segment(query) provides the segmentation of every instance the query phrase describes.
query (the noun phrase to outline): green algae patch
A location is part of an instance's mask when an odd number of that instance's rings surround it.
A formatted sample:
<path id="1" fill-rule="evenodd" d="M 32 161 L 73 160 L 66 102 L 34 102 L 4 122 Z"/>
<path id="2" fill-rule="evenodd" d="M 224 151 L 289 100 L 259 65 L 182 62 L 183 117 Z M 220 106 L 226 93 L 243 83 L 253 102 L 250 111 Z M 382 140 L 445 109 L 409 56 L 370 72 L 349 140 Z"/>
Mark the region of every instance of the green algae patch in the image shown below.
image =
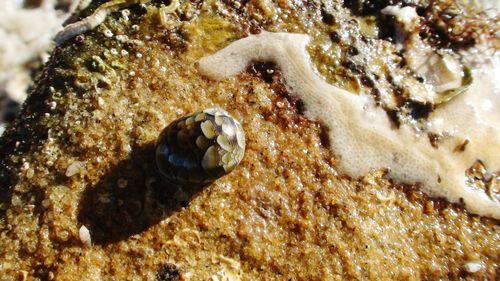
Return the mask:
<path id="1" fill-rule="evenodd" d="M 187 40 L 192 44 L 200 48 L 209 52 L 214 52 L 228 44 L 235 39 L 235 32 L 236 28 L 228 21 L 216 16 L 203 16 L 197 21 L 187 26 L 182 32 L 187 35 Z"/>

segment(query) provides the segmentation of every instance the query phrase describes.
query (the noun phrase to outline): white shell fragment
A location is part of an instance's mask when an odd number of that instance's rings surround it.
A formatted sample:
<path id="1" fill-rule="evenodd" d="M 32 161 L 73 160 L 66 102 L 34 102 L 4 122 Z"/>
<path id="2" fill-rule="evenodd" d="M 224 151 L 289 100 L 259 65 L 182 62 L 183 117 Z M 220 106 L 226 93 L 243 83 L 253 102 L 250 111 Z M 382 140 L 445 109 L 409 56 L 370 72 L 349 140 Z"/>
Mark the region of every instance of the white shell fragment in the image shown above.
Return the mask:
<path id="1" fill-rule="evenodd" d="M 79 230 L 79 236 L 80 240 L 86 248 L 87 247 L 91 247 L 92 245 L 91 236 L 89 230 L 83 225 L 82 225 Z"/>
<path id="2" fill-rule="evenodd" d="M 466 262 L 463 266 L 464 270 L 468 272 L 469 273 L 475 273 L 481 271 L 483 267 L 483 265 L 481 261 L 468 261 L 470 262 Z"/>
<path id="3" fill-rule="evenodd" d="M 67 177 L 71 177 L 75 175 L 85 166 L 85 162 L 81 161 L 76 161 L 72 163 L 67 167 L 65 174 Z"/>
<path id="4" fill-rule="evenodd" d="M 149 2 L 151 0 L 113 0 L 103 4 L 97 8 L 93 14 L 85 18 L 80 21 L 67 25 L 63 30 L 56 34 L 54 41 L 59 44 L 76 35 L 83 33 L 96 27 L 102 23 L 106 18 L 109 14 L 123 8 L 133 4 L 141 4 Z"/>
<path id="5" fill-rule="evenodd" d="M 432 133 L 445 133 L 449 138 L 437 148 L 432 147 L 426 134 L 416 135 L 414 131 L 405 124 L 398 129 L 392 128 L 386 113 L 367 95 L 356 95 L 329 84 L 316 74 L 306 48 L 310 36 L 300 34 L 263 32 L 234 42 L 225 48 L 210 56 L 202 58 L 199 62 L 199 69 L 201 73 L 215 80 L 221 80 L 245 70 L 248 64 L 258 61 L 270 61 L 276 63 L 282 71 L 289 91 L 301 98 L 305 106 L 305 116 L 311 120 L 320 120 L 330 129 L 329 136 L 332 151 L 339 157 L 339 168 L 345 173 L 353 177 L 359 177 L 373 169 L 388 168 L 390 177 L 401 183 L 420 183 L 420 189 L 430 196 L 446 198 L 449 202 L 464 202 L 469 212 L 500 219 L 500 204 L 494 201 L 483 191 L 467 186 L 465 172 L 478 158 L 492 171 L 500 170 L 500 127 L 479 119 L 474 105 L 467 105 L 473 114 L 465 113 L 467 120 L 460 119 L 464 131 L 460 131 L 461 127 L 453 127 L 454 131 L 437 131 L 439 126 L 433 124 Z M 500 92 L 497 86 L 486 91 L 470 92 L 476 87 L 474 82 L 468 91 L 440 108 L 441 112 L 455 112 L 453 107 L 461 105 L 462 98 L 472 94 L 496 97 L 490 101 L 498 104 Z M 457 121 L 457 116 L 450 116 L 442 121 L 440 128 L 451 129 L 444 124 Z M 467 148 L 460 153 L 456 152 L 457 144 L 463 143 L 465 136 L 469 140 Z M 432 116 L 434 122 L 439 119 L 439 112 L 434 112 Z M 499 72 L 494 67 L 489 76 Z M 499 110 L 487 112 L 498 116 Z M 474 77 L 475 82 L 481 80 Z"/>

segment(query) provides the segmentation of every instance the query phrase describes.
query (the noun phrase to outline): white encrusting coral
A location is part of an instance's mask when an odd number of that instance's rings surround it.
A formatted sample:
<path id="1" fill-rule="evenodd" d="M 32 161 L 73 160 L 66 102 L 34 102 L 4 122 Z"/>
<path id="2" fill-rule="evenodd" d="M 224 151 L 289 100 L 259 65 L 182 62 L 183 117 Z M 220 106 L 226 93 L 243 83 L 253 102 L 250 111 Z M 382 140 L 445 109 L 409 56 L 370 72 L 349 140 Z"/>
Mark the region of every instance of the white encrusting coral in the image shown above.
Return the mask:
<path id="1" fill-rule="evenodd" d="M 388 168 L 390 177 L 402 183 L 420 183 L 422 191 L 433 197 L 443 197 L 452 202 L 464 201 L 468 210 L 473 213 L 500 219 L 500 204 L 492 200 L 485 192 L 467 187 L 465 179 L 465 170 L 473 164 L 476 159 L 480 159 L 489 167 L 495 170 L 500 170 L 500 131 L 498 127 L 485 126 L 473 113 L 468 118 L 466 127 L 474 130 L 462 132 L 470 140 L 466 151 L 458 153 L 453 149 L 464 139 L 450 137 L 446 144 L 437 148 L 432 147 L 426 136 L 416 136 L 412 130 L 404 125 L 397 129 L 393 128 L 385 112 L 375 105 L 374 101 L 367 95 L 356 95 L 329 84 L 316 74 L 306 48 L 309 41 L 309 36 L 301 34 L 263 32 L 234 42 L 213 55 L 202 58 L 198 63 L 201 73 L 215 80 L 221 80 L 235 75 L 245 69 L 249 63 L 257 61 L 271 61 L 277 64 L 283 73 L 288 90 L 302 99 L 305 105 L 305 116 L 311 120 L 321 120 L 330 130 L 329 134 L 331 149 L 340 158 L 339 167 L 344 173 L 354 177 L 360 176 L 373 169 Z M 451 107 L 460 101 L 445 105 L 441 108 Z M 498 97 L 498 89 L 492 95 Z M 497 99 L 492 103 L 498 103 Z M 485 133 L 488 139 L 484 139 Z"/>

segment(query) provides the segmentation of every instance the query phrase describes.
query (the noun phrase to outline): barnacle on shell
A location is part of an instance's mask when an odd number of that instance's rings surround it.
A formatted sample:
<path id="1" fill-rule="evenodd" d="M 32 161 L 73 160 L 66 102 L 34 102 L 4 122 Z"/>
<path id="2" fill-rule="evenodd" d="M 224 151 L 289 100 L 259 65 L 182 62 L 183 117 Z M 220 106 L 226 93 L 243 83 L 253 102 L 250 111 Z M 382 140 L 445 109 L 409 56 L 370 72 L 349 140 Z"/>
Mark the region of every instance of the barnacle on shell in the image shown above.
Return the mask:
<path id="1" fill-rule="evenodd" d="M 165 180 L 177 184 L 206 184 L 232 171 L 243 157 L 245 148 L 245 135 L 241 124 L 227 112 L 219 108 L 211 108 L 184 116 L 174 121 L 163 130 L 158 139 L 156 149 L 156 160 L 159 172 Z"/>

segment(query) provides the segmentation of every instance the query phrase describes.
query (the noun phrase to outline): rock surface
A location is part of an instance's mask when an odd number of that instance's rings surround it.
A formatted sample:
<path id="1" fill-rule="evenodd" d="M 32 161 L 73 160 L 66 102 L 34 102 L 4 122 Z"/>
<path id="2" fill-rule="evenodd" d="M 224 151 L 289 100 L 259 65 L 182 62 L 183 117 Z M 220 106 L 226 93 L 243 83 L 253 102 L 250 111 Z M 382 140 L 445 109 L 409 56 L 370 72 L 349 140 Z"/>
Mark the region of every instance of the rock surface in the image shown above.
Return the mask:
<path id="1" fill-rule="evenodd" d="M 383 170 L 374 171 L 358 179 L 350 179 L 336 172 L 338 159 L 328 150 L 323 126 L 301 116 L 301 103 L 286 91 L 279 69 L 268 63 L 255 64 L 235 78 L 214 82 L 199 74 L 196 63 L 202 57 L 218 50 L 235 40 L 263 30 L 307 33 L 313 40 L 309 50 L 319 71 L 331 83 L 353 92 L 387 93 L 404 96 L 390 81 L 394 72 L 414 80 L 404 69 L 397 68 L 399 55 L 388 39 L 376 11 L 390 2 L 370 6 L 371 1 L 242 1 L 182 1 L 172 12 L 162 0 L 131 6 L 108 15 L 101 25 L 56 47 L 24 106 L 22 114 L 6 131 L 0 143 L 0 279 L 71 280 L 76 276 L 89 280 L 271 280 L 334 280 L 357 279 L 388 280 L 411 279 L 498 279 L 500 232 L 498 221 L 468 214 L 462 207 L 426 197 L 416 187 L 393 184 Z M 179 189 L 162 181 L 154 165 L 154 145 L 160 131 L 173 120 L 188 113 L 219 105 L 241 122 L 246 132 L 247 149 L 243 161 L 233 172 L 202 189 Z M 94 1 L 81 13 L 88 17 L 103 1 Z M 469 260 L 481 263 L 479 270 L 466 270 Z M 376 65 L 387 68 L 386 76 L 377 76 Z M 391 58 L 382 65 L 374 62 L 382 55 Z M 424 7 L 425 2 L 404 1 Z"/>

